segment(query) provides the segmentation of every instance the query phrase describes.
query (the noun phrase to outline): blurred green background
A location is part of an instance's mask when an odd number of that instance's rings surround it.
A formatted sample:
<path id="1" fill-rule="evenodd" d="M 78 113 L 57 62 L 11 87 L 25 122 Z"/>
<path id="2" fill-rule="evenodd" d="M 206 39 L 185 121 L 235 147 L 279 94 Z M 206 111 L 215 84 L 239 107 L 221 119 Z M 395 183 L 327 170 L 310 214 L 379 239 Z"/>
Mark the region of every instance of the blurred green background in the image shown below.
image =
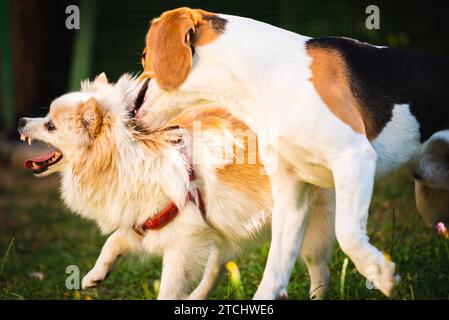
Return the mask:
<path id="1" fill-rule="evenodd" d="M 144 39 L 150 20 L 166 10 L 182 6 L 188 6 L 216 12 L 245 16 L 270 23 L 292 31 L 311 36 L 337 35 L 351 37 L 375 44 L 410 48 L 448 55 L 449 51 L 449 26 L 447 22 L 448 10 L 438 1 L 354 1 L 330 0 L 326 1 L 304 0 L 251 1 L 233 0 L 222 1 L 212 0 L 192 1 L 156 0 L 82 0 L 78 1 L 24 0 L 0 0 L 1 10 L 1 49 L 0 124 L 0 137 L 15 137 L 14 127 L 18 116 L 43 114 L 53 98 L 71 89 L 76 89 L 81 79 L 106 71 L 110 79 L 115 80 L 124 72 L 140 72 L 140 54 L 144 44 Z M 365 25 L 365 7 L 374 3 L 380 8 L 381 20 L 380 30 L 366 30 Z M 69 4 L 79 5 L 81 13 L 81 30 L 67 30 L 65 26 L 66 15 L 65 10 Z"/>

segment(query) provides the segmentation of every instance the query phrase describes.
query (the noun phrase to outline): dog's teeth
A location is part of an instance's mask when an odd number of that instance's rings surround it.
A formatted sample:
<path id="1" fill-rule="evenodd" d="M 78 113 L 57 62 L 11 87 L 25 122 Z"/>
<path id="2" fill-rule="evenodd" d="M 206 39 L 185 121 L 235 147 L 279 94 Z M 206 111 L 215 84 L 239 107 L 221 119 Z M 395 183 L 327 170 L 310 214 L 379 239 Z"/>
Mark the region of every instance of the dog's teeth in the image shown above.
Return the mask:
<path id="1" fill-rule="evenodd" d="M 32 138 L 28 137 L 28 145 L 31 145 L 33 140 Z"/>

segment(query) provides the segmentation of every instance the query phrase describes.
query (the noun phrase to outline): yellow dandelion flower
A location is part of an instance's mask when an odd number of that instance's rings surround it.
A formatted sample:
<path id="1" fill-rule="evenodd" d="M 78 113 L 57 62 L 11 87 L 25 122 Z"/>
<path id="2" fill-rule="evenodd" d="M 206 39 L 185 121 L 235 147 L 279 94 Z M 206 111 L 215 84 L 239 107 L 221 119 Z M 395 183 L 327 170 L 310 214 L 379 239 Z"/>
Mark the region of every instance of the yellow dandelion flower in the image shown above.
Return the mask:
<path id="1" fill-rule="evenodd" d="M 235 291 L 236 296 L 239 300 L 243 298 L 241 281 L 239 269 L 237 265 L 234 261 L 228 261 L 225 266 L 225 267 L 229 273 L 230 280 L 231 284 Z"/>

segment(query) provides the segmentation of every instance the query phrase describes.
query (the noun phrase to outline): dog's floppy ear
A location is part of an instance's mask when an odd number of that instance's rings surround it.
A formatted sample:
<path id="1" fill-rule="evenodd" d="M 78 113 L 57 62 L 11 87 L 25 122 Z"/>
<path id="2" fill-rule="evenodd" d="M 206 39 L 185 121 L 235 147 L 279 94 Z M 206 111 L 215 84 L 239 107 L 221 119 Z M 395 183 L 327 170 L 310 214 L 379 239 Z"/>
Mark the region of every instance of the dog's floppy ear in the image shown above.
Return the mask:
<path id="1" fill-rule="evenodd" d="M 424 181 L 415 180 L 415 196 L 417 209 L 426 225 L 431 228 L 434 228 L 437 223 L 440 222 L 449 223 L 449 190 L 442 189 L 438 189 L 427 186 Z"/>
<path id="2" fill-rule="evenodd" d="M 92 138 L 96 137 L 100 131 L 102 123 L 102 115 L 98 105 L 98 101 L 94 98 L 90 98 L 87 102 L 83 103 L 79 108 L 79 113 L 81 117 L 81 122 L 83 126 L 88 130 L 89 134 Z"/>
<path id="3" fill-rule="evenodd" d="M 425 146 L 419 157 L 418 162 L 414 170 L 414 177 L 418 180 L 422 180 L 427 186 L 438 189 L 444 189 L 449 190 L 449 135 L 440 132 L 430 138 L 425 144 Z"/>
<path id="4" fill-rule="evenodd" d="M 434 228 L 436 223 L 441 222 L 449 223 L 449 137 L 447 133 L 443 132 L 438 132 L 431 137 L 425 144 L 425 146 L 419 157 L 419 161 L 414 169 L 415 187 L 415 193 L 416 203 L 418 211 L 428 226 Z"/>
<path id="5" fill-rule="evenodd" d="M 187 9 L 164 13 L 160 18 L 154 20 L 147 35 L 146 44 L 145 72 L 151 70 L 160 88 L 166 90 L 172 90 L 178 88 L 186 79 L 192 67 L 192 60 L 191 37 L 195 32 L 196 25 L 198 22 L 198 15 L 192 10 Z"/>

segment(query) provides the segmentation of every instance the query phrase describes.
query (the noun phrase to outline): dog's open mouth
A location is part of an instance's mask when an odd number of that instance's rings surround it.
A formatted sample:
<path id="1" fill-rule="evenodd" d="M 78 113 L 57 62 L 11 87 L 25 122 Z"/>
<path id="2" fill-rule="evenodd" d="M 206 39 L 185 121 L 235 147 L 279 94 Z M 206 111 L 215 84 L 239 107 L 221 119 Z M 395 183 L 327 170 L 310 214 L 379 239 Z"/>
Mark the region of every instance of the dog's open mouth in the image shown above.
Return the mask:
<path id="1" fill-rule="evenodd" d="M 34 174 L 39 174 L 44 172 L 48 170 L 48 168 L 54 165 L 59 162 L 62 158 L 63 157 L 61 152 L 57 149 L 52 151 L 47 154 L 38 156 L 31 159 L 26 160 L 24 164 L 25 168 L 30 169 L 32 170 Z"/>
<path id="2" fill-rule="evenodd" d="M 37 156 L 33 158 L 29 159 L 24 162 L 24 165 L 26 169 L 30 169 L 32 170 L 34 174 L 38 174 L 42 173 L 46 171 L 52 166 L 58 163 L 63 157 L 63 156 L 60 150 L 56 148 L 46 154 Z"/>

